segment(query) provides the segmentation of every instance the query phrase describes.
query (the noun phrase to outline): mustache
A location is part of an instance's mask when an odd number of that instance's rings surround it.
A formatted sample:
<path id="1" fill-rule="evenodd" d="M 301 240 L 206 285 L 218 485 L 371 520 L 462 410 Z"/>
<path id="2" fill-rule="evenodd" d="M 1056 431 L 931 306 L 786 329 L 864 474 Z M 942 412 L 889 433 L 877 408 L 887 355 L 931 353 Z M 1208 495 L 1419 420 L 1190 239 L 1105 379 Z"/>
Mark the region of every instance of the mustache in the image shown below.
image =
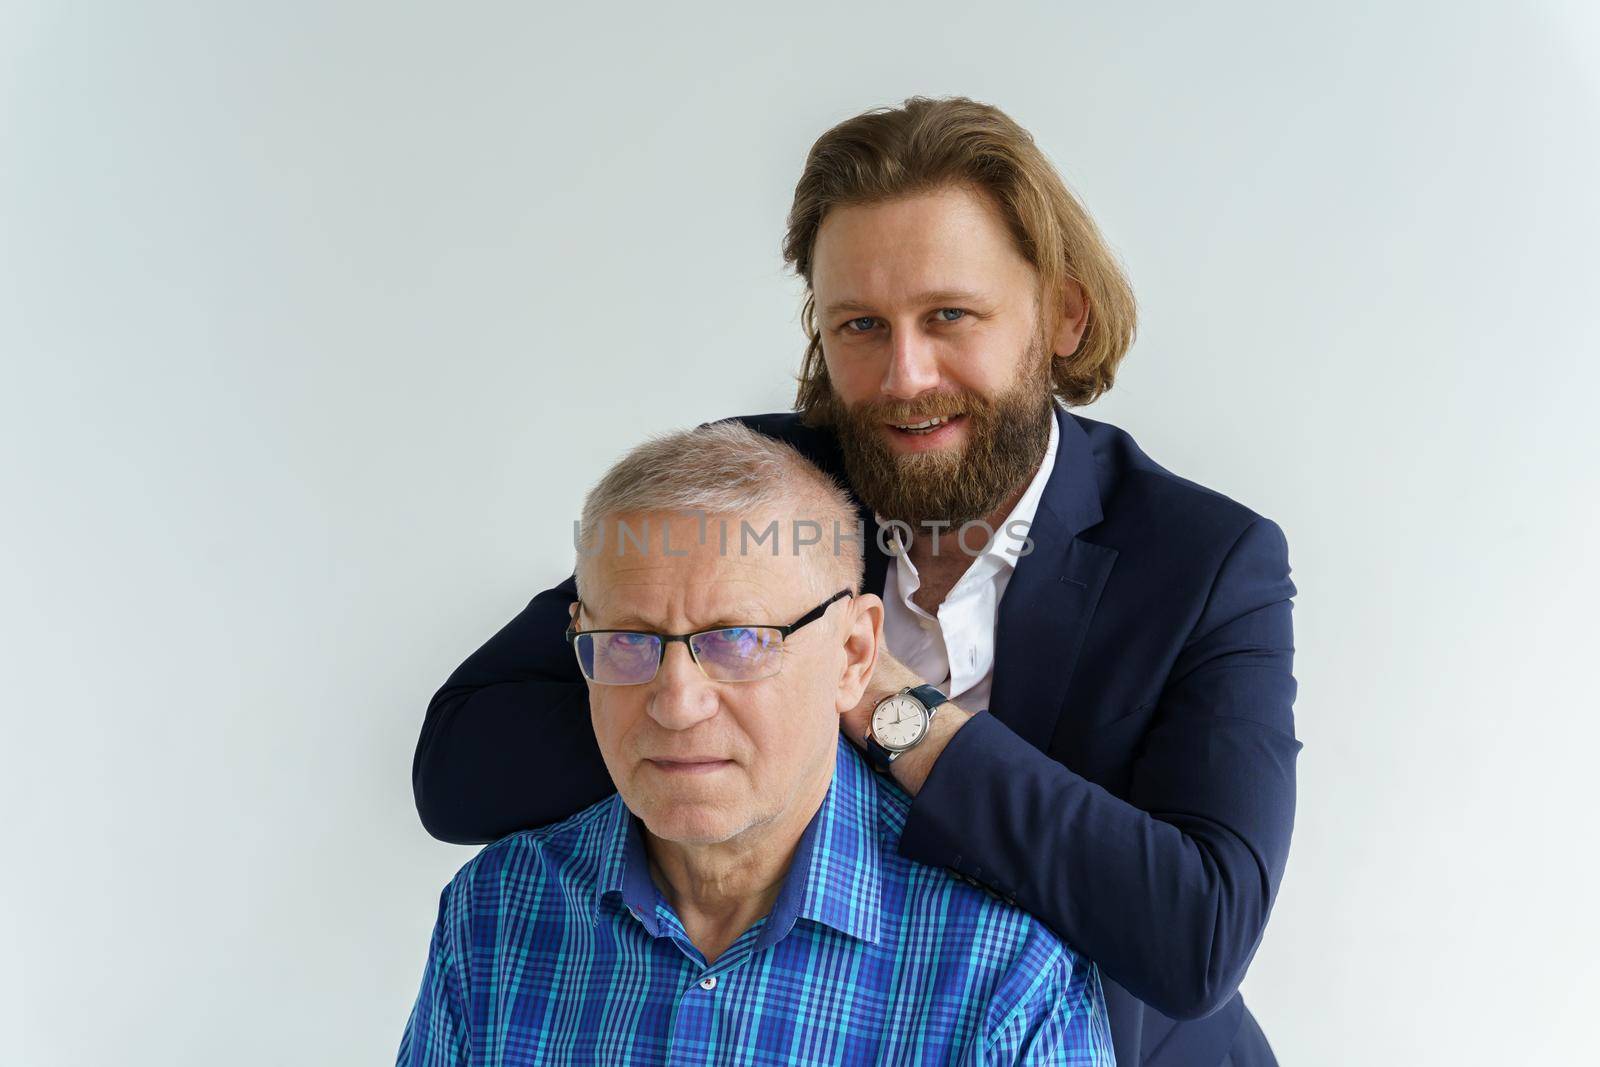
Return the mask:
<path id="1" fill-rule="evenodd" d="M 843 410 L 848 418 L 860 422 L 890 422 L 905 423 L 966 414 L 985 414 L 994 406 L 987 398 L 967 393 L 952 393 L 918 398 L 915 402 L 866 400 Z"/>

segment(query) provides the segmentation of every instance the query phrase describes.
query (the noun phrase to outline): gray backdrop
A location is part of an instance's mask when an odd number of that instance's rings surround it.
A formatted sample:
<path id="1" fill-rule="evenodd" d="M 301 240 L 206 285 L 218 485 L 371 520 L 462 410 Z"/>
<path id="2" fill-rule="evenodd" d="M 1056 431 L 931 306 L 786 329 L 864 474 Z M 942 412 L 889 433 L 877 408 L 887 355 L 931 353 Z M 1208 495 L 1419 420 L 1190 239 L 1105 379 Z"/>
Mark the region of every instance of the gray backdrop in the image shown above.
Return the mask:
<path id="1" fill-rule="evenodd" d="M 427 699 L 454 666 L 571 564 L 570 520 L 599 470 L 646 432 L 789 405 L 801 345 L 798 283 L 780 269 L 781 226 L 806 148 L 832 122 L 915 93 L 962 93 L 1001 105 L 1035 133 L 1123 256 L 1143 306 L 1142 332 L 1113 393 L 1082 413 L 1126 427 L 1156 460 L 1281 522 L 1296 580 L 1301 804 L 1287 880 L 1244 992 L 1286 1064 L 1570 1062 L 1593 1051 L 1586 1013 L 1600 991 L 1590 786 L 1595 753 L 1596 443 L 1600 17 L 1582 4 L 1543 4 L 879 5 L 540 7 L 524 4 L 44 2 L 0 6 L 0 490 L 4 490 L 0 1046 L 20 1065 L 389 1062 L 419 982 L 439 888 L 474 852 L 427 838 L 411 805 L 409 765 Z"/>

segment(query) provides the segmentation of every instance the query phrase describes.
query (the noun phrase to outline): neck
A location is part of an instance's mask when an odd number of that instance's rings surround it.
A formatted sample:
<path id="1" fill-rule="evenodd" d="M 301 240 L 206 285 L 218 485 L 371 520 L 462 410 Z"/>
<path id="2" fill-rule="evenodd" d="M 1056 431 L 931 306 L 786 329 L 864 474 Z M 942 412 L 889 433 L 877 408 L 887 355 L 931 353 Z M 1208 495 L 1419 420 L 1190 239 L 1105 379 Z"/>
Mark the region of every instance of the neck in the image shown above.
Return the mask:
<path id="1" fill-rule="evenodd" d="M 956 568 L 955 574 L 963 573 L 975 558 L 961 543 L 961 528 L 959 524 L 944 529 L 935 536 L 926 527 L 918 528 L 907 553 L 921 575 L 929 568 L 944 570 Z M 979 520 L 998 535 L 1003 533 L 1002 524 L 1017 505 L 1037 471 L 1037 465 L 1032 473 L 1009 492 L 992 511 Z M 974 552 L 982 552 L 983 545 L 979 538 L 983 536 L 983 527 L 978 527 L 968 532 L 966 542 Z"/>
<path id="2" fill-rule="evenodd" d="M 961 544 L 960 527 L 955 525 L 935 536 L 919 528 L 906 554 L 920 578 L 918 589 L 912 595 L 912 601 L 929 614 L 935 614 L 949 592 L 978 557 Z M 990 513 L 981 518 L 998 537 L 1006 532 L 1001 527 L 1037 473 L 1037 466 L 1034 472 L 1012 489 Z M 967 544 L 975 552 L 982 552 L 983 527 L 978 527 L 968 533 Z"/>
<path id="3" fill-rule="evenodd" d="M 658 838 L 641 825 L 651 876 L 680 919 L 689 938 L 710 963 L 715 961 L 744 931 L 772 910 L 792 863 L 800 837 L 820 807 L 831 779 L 834 763 L 830 760 L 819 790 L 813 783 L 785 812 L 726 841 L 705 845 L 690 845 Z"/>

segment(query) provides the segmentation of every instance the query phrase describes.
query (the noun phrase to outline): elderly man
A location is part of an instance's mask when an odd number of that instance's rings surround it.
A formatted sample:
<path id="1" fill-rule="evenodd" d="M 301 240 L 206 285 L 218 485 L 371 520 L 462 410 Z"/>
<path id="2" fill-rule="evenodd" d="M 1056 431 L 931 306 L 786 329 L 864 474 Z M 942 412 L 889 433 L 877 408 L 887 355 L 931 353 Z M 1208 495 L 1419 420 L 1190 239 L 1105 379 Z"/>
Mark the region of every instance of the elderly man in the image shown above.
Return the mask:
<path id="1" fill-rule="evenodd" d="M 861 592 L 864 545 L 849 494 L 789 446 L 732 422 L 669 435 L 636 448 L 607 474 L 586 501 L 568 639 L 586 682 L 595 738 L 617 792 L 558 824 L 506 837 L 482 850 L 444 890 L 422 987 L 402 1040 L 399 1063 L 748 1063 L 769 1064 L 1032 1063 L 1112 1065 L 1114 1057 L 1098 971 L 1028 914 L 949 873 L 905 860 L 896 849 L 910 801 L 889 776 L 876 773 L 840 732 L 841 717 L 861 701 L 880 653 L 884 604 Z M 882 733 L 909 741 L 925 692 L 884 707 Z"/>

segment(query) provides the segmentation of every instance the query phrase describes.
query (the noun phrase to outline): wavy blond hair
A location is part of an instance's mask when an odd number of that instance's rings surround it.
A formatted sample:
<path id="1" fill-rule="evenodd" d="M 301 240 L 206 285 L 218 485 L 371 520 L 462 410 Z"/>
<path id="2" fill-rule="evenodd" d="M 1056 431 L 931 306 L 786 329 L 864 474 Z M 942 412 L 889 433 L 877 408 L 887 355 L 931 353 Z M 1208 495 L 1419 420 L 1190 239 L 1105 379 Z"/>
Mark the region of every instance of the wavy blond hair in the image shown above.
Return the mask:
<path id="1" fill-rule="evenodd" d="M 1057 353 L 1052 370 L 1053 392 L 1070 406 L 1088 404 L 1112 387 L 1116 370 L 1134 340 L 1137 307 L 1129 281 L 1085 208 L 1067 187 L 1028 132 L 998 108 L 963 97 L 931 98 L 913 95 L 900 106 L 870 109 L 829 129 L 813 144 L 794 194 L 782 255 L 807 284 L 801 323 L 809 340 L 800 371 L 795 409 L 808 412 L 830 390 L 816 317 L 812 275 L 815 241 L 825 215 L 833 206 L 879 202 L 950 186 L 970 185 L 990 194 L 1001 209 L 1020 252 L 1039 274 L 1039 293 L 1058 293 L 1068 278 L 1082 285 L 1088 304 L 1088 325 L 1073 353 Z M 1050 337 L 1064 308 L 1059 301 L 1047 301 L 1041 331 Z"/>

